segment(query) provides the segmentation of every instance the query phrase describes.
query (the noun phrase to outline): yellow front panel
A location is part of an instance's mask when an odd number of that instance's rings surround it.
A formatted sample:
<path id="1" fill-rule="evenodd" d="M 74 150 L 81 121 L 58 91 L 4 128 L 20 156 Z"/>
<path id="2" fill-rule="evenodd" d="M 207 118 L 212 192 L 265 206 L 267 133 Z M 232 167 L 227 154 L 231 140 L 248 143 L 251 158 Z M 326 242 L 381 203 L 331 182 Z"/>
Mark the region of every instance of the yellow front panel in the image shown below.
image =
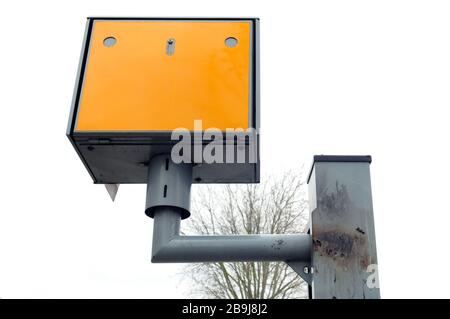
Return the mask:
<path id="1" fill-rule="evenodd" d="M 193 130 L 194 119 L 203 119 L 203 129 L 214 127 L 223 130 L 227 128 L 249 128 L 248 119 L 250 95 L 250 41 L 251 27 L 250 22 L 232 21 L 95 21 L 93 27 L 90 48 L 75 130 L 79 132 L 86 131 L 167 131 L 182 127 Z M 167 55 L 167 43 L 168 39 L 175 39 L 173 55 Z M 232 36 L 239 41 L 235 47 L 227 47 L 224 40 Z M 106 37 L 114 37 L 117 41 L 114 46 L 106 47 L 103 42 Z"/>

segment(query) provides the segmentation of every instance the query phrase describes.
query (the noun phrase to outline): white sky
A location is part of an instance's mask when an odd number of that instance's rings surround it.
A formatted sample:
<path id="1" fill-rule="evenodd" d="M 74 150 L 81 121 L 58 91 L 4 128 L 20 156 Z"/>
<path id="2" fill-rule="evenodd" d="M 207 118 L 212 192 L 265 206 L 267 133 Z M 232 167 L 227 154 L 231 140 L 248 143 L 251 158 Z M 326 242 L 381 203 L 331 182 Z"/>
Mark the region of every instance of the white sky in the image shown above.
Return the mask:
<path id="1" fill-rule="evenodd" d="M 281 1 L 272 2 L 232 0 L 220 1 L 44 1 L 3 1 L 0 5 L 0 129 L 2 146 L 0 161 L 0 297 L 53 297 L 149 297 L 154 298 L 185 297 L 189 285 L 176 276 L 181 266 L 150 263 L 152 221 L 144 215 L 145 185 L 122 186 L 113 205 L 102 185 L 94 185 L 65 135 L 86 16 L 256 16 L 261 18 L 262 176 L 310 165 L 313 154 L 369 154 L 374 157 L 371 169 L 382 297 L 449 297 L 450 278 L 446 275 L 450 260 L 448 247 L 450 215 L 448 183 L 450 179 L 449 160 L 450 54 L 450 3 L 445 1 Z"/>

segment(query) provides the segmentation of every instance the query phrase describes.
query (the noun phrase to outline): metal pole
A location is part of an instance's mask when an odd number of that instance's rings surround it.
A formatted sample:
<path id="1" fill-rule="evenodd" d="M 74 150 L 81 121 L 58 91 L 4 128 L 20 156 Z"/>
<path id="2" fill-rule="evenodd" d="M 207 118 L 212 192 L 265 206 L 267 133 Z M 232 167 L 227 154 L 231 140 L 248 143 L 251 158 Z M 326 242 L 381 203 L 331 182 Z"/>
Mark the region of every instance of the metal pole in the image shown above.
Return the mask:
<path id="1" fill-rule="evenodd" d="M 297 235 L 242 235 L 220 236 L 179 236 L 180 220 L 180 214 L 174 207 L 161 207 L 156 209 L 154 216 L 154 227 L 152 261 L 156 263 L 171 262 L 233 262 L 256 261 L 309 261 L 310 257 L 310 236 L 305 234 Z"/>
<path id="2" fill-rule="evenodd" d="M 310 201 L 310 231 L 312 238 L 312 298 L 319 299 L 380 298 L 377 274 L 377 260 L 370 176 L 371 156 L 315 156 L 313 165 L 308 181 Z"/>
<path id="3" fill-rule="evenodd" d="M 304 278 L 309 278 L 309 274 L 303 273 L 303 268 L 299 269 L 292 265 L 309 265 L 311 244 L 309 235 L 303 234 L 292 235 L 284 234 L 217 236 L 179 236 L 180 220 L 189 216 L 190 190 L 192 179 L 192 166 L 188 164 L 176 164 L 172 162 L 169 155 L 160 155 L 151 159 L 149 166 L 149 171 L 146 208 L 146 214 L 154 219 L 154 226 L 152 250 L 152 263 L 167 262 L 231 262 L 254 261 L 286 261 Z"/>

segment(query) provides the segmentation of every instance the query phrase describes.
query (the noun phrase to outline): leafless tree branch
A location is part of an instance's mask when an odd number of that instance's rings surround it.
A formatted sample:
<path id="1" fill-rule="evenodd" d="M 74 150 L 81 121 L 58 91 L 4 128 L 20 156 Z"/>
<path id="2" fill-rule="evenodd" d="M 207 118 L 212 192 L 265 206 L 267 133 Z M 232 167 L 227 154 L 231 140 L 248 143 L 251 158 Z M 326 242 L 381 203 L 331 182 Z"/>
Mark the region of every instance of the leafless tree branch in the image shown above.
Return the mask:
<path id="1" fill-rule="evenodd" d="M 272 233 L 299 233 L 305 230 L 307 222 L 307 202 L 305 198 L 305 187 L 303 175 L 288 172 L 277 178 L 271 178 L 260 184 L 209 186 L 198 186 L 193 189 L 193 200 L 192 215 L 187 223 L 183 223 L 183 233 L 200 234 L 249 234 Z M 192 293 L 201 297 L 214 298 L 304 298 L 306 294 L 306 285 L 300 278 L 287 264 L 280 262 L 250 262 L 246 263 L 206 263 L 189 265 L 185 270 L 193 284 Z"/>

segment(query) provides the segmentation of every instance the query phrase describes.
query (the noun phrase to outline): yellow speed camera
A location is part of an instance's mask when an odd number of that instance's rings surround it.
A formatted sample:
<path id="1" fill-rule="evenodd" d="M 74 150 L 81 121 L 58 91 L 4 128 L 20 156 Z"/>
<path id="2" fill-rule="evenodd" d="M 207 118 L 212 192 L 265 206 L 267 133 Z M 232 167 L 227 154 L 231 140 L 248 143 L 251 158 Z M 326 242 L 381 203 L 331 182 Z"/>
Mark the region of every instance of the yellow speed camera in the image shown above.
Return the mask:
<path id="1" fill-rule="evenodd" d="M 88 18 L 82 54 L 67 135 L 96 183 L 146 183 L 146 164 L 153 155 L 168 152 L 179 141 L 172 138 L 174 130 L 206 132 L 212 130 L 222 132 L 224 141 L 231 138 L 224 133 L 234 131 L 247 132 L 243 146 L 248 154 L 248 141 L 255 143 L 252 151 L 258 153 L 259 103 L 258 34 L 258 18 L 217 18 Z M 193 182 L 259 182 L 259 160 L 226 161 L 227 152 L 224 146 L 223 161 L 195 160 Z M 202 148 L 210 141 L 206 138 L 201 141 Z M 237 139 L 231 136 L 235 144 Z"/>

